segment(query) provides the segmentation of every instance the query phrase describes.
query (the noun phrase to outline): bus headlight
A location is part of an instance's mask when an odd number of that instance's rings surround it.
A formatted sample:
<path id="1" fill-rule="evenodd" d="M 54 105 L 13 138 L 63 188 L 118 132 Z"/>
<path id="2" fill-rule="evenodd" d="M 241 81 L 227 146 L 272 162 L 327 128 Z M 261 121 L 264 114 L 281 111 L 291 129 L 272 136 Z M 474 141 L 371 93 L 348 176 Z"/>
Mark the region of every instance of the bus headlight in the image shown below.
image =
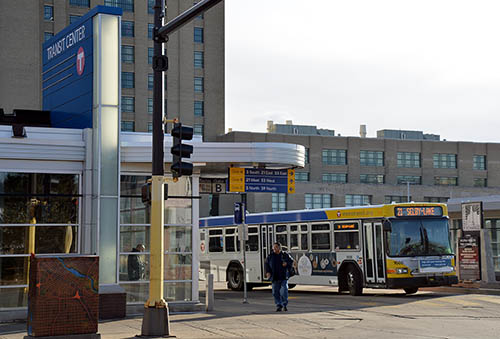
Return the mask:
<path id="1" fill-rule="evenodd" d="M 408 274 L 408 268 L 397 268 L 396 271 L 397 274 Z"/>

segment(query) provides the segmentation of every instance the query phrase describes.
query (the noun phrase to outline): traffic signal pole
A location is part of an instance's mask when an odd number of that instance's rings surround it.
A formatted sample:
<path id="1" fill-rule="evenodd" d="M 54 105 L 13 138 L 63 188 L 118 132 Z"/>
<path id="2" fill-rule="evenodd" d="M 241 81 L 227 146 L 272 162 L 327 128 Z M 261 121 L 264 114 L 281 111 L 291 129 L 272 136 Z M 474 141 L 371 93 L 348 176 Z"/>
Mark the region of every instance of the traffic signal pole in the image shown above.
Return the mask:
<path id="1" fill-rule="evenodd" d="M 203 0 L 198 3 L 163 26 L 163 19 L 165 15 L 165 0 L 155 0 L 154 9 L 154 27 L 153 36 L 154 44 L 153 67 L 153 117 L 152 122 L 153 128 L 152 139 L 152 171 L 151 204 L 150 251 L 150 275 L 149 298 L 145 304 L 145 311 L 142 326 L 141 336 L 170 336 L 170 330 L 168 305 L 164 298 L 163 290 L 164 258 L 163 228 L 164 222 L 164 126 L 163 118 L 164 114 L 164 96 L 163 74 L 168 68 L 168 62 L 167 57 L 163 55 L 163 45 L 168 39 L 168 35 L 223 0 Z"/>

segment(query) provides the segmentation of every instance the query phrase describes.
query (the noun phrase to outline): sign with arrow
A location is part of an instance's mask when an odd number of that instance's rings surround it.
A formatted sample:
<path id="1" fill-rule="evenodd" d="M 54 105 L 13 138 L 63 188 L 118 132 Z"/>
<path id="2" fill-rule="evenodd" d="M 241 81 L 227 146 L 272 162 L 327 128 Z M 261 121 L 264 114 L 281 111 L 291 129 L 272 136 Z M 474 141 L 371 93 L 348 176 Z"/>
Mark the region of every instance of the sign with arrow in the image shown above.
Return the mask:
<path id="1" fill-rule="evenodd" d="M 291 169 L 287 170 L 255 169 L 231 168 L 229 170 L 229 192 L 239 192 L 276 193 L 287 193 L 291 194 L 295 193 L 295 170 Z"/>

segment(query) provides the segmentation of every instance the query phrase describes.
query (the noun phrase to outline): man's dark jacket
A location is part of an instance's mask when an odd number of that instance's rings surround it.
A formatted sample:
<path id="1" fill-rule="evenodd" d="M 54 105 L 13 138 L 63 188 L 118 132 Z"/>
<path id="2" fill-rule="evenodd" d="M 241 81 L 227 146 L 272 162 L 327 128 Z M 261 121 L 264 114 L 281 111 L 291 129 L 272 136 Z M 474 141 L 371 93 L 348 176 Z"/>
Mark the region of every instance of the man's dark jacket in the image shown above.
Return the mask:
<path id="1" fill-rule="evenodd" d="M 265 269 L 266 273 L 270 273 L 271 275 L 270 280 L 272 281 L 287 280 L 290 276 L 289 270 L 293 267 L 293 259 L 288 253 L 281 251 L 278 255 L 273 252 L 267 256 L 265 263 Z M 283 261 L 287 263 L 286 267 L 282 266 Z"/>
<path id="2" fill-rule="evenodd" d="M 141 279 L 144 272 L 144 265 L 140 259 L 138 255 L 133 254 L 135 255 L 130 254 L 128 257 L 128 276 L 129 280 L 133 281 Z M 133 251 L 131 252 L 141 252 L 135 248 L 131 250 Z"/>

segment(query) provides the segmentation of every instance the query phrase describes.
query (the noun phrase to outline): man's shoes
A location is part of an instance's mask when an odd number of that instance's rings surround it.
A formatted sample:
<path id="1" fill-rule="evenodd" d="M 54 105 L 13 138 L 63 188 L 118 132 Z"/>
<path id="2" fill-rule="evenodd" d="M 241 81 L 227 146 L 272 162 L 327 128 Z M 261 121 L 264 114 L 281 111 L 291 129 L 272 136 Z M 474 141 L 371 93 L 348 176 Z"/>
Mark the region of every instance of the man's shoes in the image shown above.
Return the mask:
<path id="1" fill-rule="evenodd" d="M 276 312 L 281 312 L 282 310 L 282 306 L 278 306 L 276 310 Z"/>
<path id="2" fill-rule="evenodd" d="M 286 308 L 288 307 L 284 306 L 283 311 L 285 311 L 285 312 L 289 310 Z"/>

